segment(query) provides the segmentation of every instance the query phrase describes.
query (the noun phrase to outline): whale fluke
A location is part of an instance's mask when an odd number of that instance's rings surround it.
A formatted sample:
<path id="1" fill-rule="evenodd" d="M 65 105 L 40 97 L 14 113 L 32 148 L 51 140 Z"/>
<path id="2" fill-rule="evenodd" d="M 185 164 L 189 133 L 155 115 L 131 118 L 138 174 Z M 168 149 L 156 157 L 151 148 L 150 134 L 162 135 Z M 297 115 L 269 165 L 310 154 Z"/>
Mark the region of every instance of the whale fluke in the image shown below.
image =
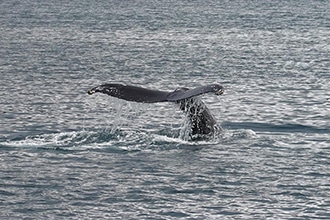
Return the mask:
<path id="1" fill-rule="evenodd" d="M 213 93 L 216 95 L 220 95 L 224 93 L 224 87 L 218 84 L 214 84 L 203 86 L 197 87 L 193 89 L 183 88 L 176 89 L 175 91 L 171 92 L 162 91 L 143 88 L 130 85 L 116 84 L 103 84 L 88 90 L 88 94 L 102 93 L 121 99 L 128 101 L 147 103 L 166 102 L 175 102 L 179 104 L 182 111 L 187 114 L 190 121 L 191 127 L 191 135 L 209 135 L 214 133 L 218 129 L 216 125 L 216 121 L 203 101 L 195 97 L 207 93 Z"/>
<path id="2" fill-rule="evenodd" d="M 182 89 L 178 89 L 172 92 L 168 92 L 156 90 L 146 89 L 145 88 L 128 85 L 116 84 L 103 84 L 90 89 L 88 92 L 90 95 L 98 92 L 102 93 L 121 99 L 129 101 L 148 103 L 165 102 L 176 102 L 180 100 L 186 99 L 207 93 L 213 93 L 217 95 L 223 94 L 224 90 L 223 86 L 216 84 L 209 85 L 205 86 L 201 86 L 193 89 L 188 89 L 184 88 Z"/>

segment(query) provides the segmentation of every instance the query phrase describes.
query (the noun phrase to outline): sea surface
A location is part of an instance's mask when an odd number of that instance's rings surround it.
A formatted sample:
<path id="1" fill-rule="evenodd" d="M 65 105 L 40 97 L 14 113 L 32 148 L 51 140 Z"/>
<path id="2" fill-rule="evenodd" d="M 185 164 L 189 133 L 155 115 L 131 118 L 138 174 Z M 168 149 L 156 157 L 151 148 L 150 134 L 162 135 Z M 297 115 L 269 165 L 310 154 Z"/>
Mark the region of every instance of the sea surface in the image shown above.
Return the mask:
<path id="1" fill-rule="evenodd" d="M 70 1 L 34 0 L 1 0 L 0 8 L 0 219 L 330 219 L 330 1 L 322 0 L 283 1 L 277 0 L 248 1 L 185 0 L 181 1 L 135 0 L 74 0 Z M 199 141 L 190 140 L 187 134 L 187 119 L 174 103 L 147 104 L 128 102 L 102 94 L 87 95 L 87 90 L 102 83 L 119 83 L 166 91 L 172 91 L 180 87 L 190 88 L 215 83 L 223 85 L 226 90 L 220 97 L 210 94 L 200 96 L 224 130 L 213 138 Z"/>

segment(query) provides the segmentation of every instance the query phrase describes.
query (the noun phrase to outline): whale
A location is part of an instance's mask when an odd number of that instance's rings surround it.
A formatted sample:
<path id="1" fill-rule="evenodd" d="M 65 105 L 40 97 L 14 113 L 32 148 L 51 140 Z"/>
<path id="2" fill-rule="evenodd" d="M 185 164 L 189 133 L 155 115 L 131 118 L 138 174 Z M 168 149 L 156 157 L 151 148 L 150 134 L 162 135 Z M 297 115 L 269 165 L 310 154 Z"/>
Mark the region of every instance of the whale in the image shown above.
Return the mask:
<path id="1" fill-rule="evenodd" d="M 186 88 L 178 88 L 171 92 L 149 89 L 137 86 L 113 83 L 109 83 L 100 85 L 99 85 L 88 90 L 87 92 L 90 96 L 95 93 L 102 93 L 114 97 L 128 101 L 143 103 L 172 102 L 177 103 L 180 109 L 185 113 L 189 120 L 190 128 L 189 136 L 193 139 L 199 139 L 211 136 L 221 129 L 217 125 L 215 118 L 202 100 L 198 96 L 208 93 L 212 93 L 216 95 L 222 95 L 224 92 L 224 87 L 218 84 L 213 84 L 197 87 L 192 89 Z"/>

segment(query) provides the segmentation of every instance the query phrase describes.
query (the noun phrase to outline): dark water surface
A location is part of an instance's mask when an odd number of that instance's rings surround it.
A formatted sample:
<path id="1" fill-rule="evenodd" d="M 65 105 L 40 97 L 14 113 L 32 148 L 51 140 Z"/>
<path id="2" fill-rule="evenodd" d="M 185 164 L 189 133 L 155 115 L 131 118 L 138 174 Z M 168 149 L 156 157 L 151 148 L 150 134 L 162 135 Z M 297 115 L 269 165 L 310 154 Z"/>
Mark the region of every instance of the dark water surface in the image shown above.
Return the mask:
<path id="1" fill-rule="evenodd" d="M 0 219 L 265 219 L 330 219 L 330 58 L 330 1 L 76 1 L 5 1 L 0 2 L 0 94 L 0 161 Z M 127 83 L 154 89 L 171 91 L 179 87 L 192 87 L 214 83 L 222 84 L 227 89 L 223 96 L 206 95 L 202 97 L 225 131 L 212 139 L 196 142 L 187 140 L 185 133 L 185 119 L 178 107 L 171 103 L 145 104 L 130 103 L 100 94 L 89 96 L 86 90 L 104 82 Z"/>

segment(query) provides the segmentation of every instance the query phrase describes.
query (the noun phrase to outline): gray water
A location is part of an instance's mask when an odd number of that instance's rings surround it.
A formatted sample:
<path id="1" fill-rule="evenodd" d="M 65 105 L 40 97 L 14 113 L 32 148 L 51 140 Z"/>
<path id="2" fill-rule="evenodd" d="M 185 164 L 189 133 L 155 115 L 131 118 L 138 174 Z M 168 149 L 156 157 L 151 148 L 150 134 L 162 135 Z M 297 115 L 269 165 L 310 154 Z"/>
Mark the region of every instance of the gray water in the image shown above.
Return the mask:
<path id="1" fill-rule="evenodd" d="M 0 219 L 330 219 L 330 75 L 329 71 L 330 31 L 330 1 L 147 1 L 143 0 L 131 1 L 15 1 L 3 0 L 0 4 L 0 95 L 0 167 Z M 192 141 L 186 137 L 186 119 L 174 103 L 144 104 L 130 103 L 101 94 L 88 95 L 86 90 L 103 83 L 121 83 L 168 91 L 181 87 L 192 88 L 217 82 L 227 89 L 222 96 L 207 95 L 201 96 L 224 131 L 210 140 Z"/>

